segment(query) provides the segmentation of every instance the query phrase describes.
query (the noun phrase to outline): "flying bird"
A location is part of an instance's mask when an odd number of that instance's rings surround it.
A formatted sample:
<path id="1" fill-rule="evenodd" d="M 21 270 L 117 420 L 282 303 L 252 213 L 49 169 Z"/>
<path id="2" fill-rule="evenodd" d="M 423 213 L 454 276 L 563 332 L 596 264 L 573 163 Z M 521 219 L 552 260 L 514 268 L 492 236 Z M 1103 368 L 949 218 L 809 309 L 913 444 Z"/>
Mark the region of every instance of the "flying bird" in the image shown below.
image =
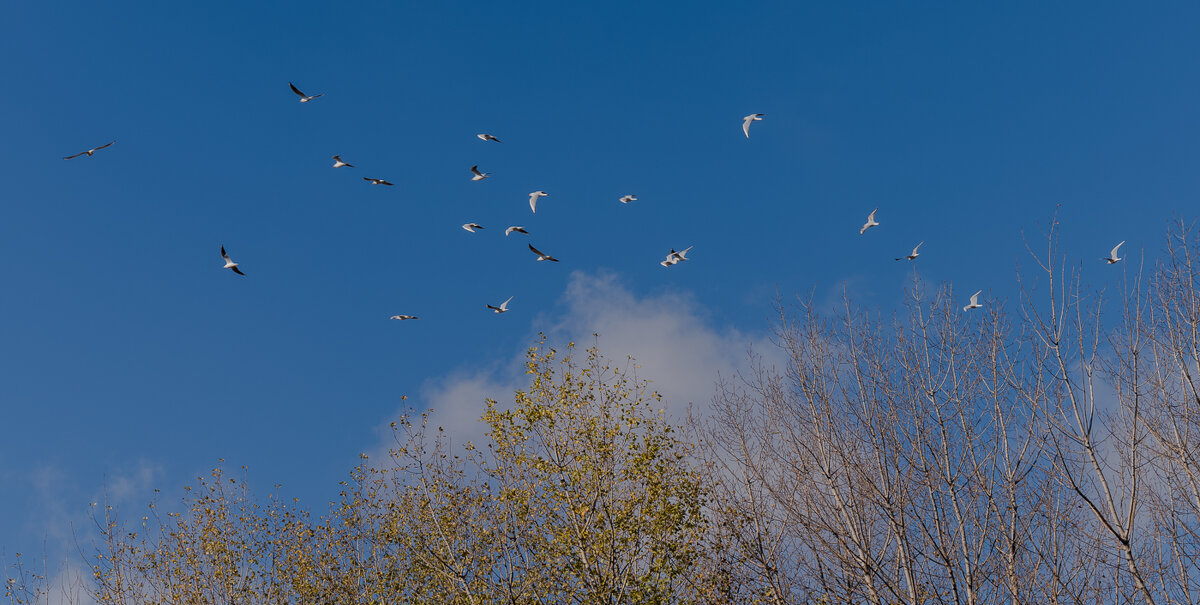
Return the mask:
<path id="1" fill-rule="evenodd" d="M 108 147 L 114 144 L 115 140 L 107 144 L 82 152 L 69 156 L 62 157 L 64 160 L 68 160 L 73 159 L 77 157 L 85 155 L 90 157 L 97 151 Z"/>
<path id="2" fill-rule="evenodd" d="M 472 222 L 472 223 L 463 224 L 462 227 L 463 229 L 468 231 L 474 233 L 476 229 L 484 229 L 481 225 Z"/>
<path id="3" fill-rule="evenodd" d="M 625 195 L 618 199 L 622 203 L 628 203 L 634 201 L 638 199 L 635 195 Z"/>
<path id="4" fill-rule="evenodd" d="M 1125 242 L 1126 241 L 1122 241 L 1113 248 L 1110 253 L 1109 257 L 1101 259 L 1110 264 L 1114 264 L 1124 259 L 1117 256 L 1118 251 Z"/>
<path id="5" fill-rule="evenodd" d="M 505 236 L 508 236 L 510 233 L 515 232 L 522 234 L 528 234 L 528 233 L 523 226 L 509 226 L 505 231 Z"/>
<path id="6" fill-rule="evenodd" d="M 388 319 L 395 320 L 414 320 L 419 319 L 417 316 L 407 315 L 394 315 Z"/>
<path id="7" fill-rule="evenodd" d="M 548 196 L 549 194 L 543 191 L 536 191 L 531 193 L 529 201 L 531 209 L 536 214 L 536 206 L 538 198 Z"/>
<path id="8" fill-rule="evenodd" d="M 909 255 L 901 257 L 896 258 L 895 261 L 904 260 L 912 260 L 916 259 L 919 255 L 918 251 L 922 244 L 923 246 L 923 241 L 915 246 L 912 250 Z"/>
<path id="9" fill-rule="evenodd" d="M 559 260 L 538 250 L 530 244 L 528 246 L 531 252 L 532 252 L 538 256 L 537 261 L 546 261 L 559 262 Z"/>
<path id="10" fill-rule="evenodd" d="M 762 121 L 765 114 L 759 113 L 754 113 L 756 114 L 751 114 L 743 118 L 743 130 L 745 134 L 746 138 L 749 138 L 749 130 L 751 123 L 755 121 Z"/>
<path id="11" fill-rule="evenodd" d="M 490 134 L 482 133 L 476 135 L 480 140 L 487 141 L 494 141 L 500 143 L 501 141 L 496 137 Z"/>
<path id="12" fill-rule="evenodd" d="M 498 307 L 488 304 L 487 308 L 491 309 L 498 314 L 506 312 L 509 310 L 507 306 L 513 297 L 511 295 L 507 300 L 502 303 Z"/>
<path id="13" fill-rule="evenodd" d="M 349 167 L 354 167 L 353 165 L 346 162 L 341 159 L 339 155 L 333 155 L 332 157 L 335 161 L 332 168 Z"/>
<path id="14" fill-rule="evenodd" d="M 970 298 L 970 301 L 968 305 L 963 307 L 963 312 L 968 311 L 972 309 L 980 308 L 984 305 L 978 303 L 978 298 L 982 290 L 975 292 Z"/>
<path id="15" fill-rule="evenodd" d="M 324 94 L 313 95 L 309 96 L 304 93 L 298 89 L 295 85 L 289 82 L 289 86 L 294 93 L 300 97 L 299 101 L 302 103 L 308 102 L 323 95 Z"/>
<path id="16" fill-rule="evenodd" d="M 369 182 L 373 185 L 380 185 L 393 186 L 393 184 L 383 179 L 380 179 L 365 177 L 362 179 Z"/>
<path id="17" fill-rule="evenodd" d="M 686 255 L 694 246 L 690 246 L 687 248 L 678 252 L 672 248 L 664 261 L 660 261 L 660 265 L 664 267 L 669 267 L 671 266 L 687 260 Z"/>
<path id="18" fill-rule="evenodd" d="M 474 176 L 470 179 L 473 181 L 479 181 L 484 179 L 488 177 L 491 173 L 483 173 L 478 170 L 478 166 L 476 165 L 470 169 Z"/>
<path id="19" fill-rule="evenodd" d="M 868 229 L 872 227 L 878 226 L 881 224 L 875 220 L 875 215 L 879 208 L 875 208 L 869 215 L 865 224 L 861 227 L 860 232 L 860 236 Z"/>
<path id="20" fill-rule="evenodd" d="M 234 272 L 240 275 L 245 276 L 245 275 L 238 267 L 238 263 L 233 262 L 226 252 L 222 244 L 220 249 L 221 255 L 225 263 L 223 267 L 224 268 L 230 269 Z"/>

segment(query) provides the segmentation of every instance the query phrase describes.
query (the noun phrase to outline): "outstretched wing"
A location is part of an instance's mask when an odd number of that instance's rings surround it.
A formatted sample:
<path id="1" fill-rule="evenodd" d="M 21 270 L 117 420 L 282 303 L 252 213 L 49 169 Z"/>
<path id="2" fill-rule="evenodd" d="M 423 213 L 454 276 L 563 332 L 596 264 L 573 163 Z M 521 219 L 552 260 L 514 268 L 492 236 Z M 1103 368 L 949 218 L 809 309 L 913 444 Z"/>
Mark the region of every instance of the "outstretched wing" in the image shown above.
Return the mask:
<path id="1" fill-rule="evenodd" d="M 88 152 L 84 151 L 86 152 L 81 152 L 70 156 L 66 156 L 62 158 L 65 160 L 73 159 L 82 155 L 84 155 Z"/>
<path id="2" fill-rule="evenodd" d="M 296 87 L 295 87 L 293 83 L 289 82 L 289 86 L 293 92 L 302 98 L 306 97 L 306 95 Z"/>
<path id="3" fill-rule="evenodd" d="M 235 266 L 231 268 L 233 272 L 234 272 L 240 275 L 245 276 L 245 274 L 236 266 Z"/>
<path id="4" fill-rule="evenodd" d="M 115 140 L 107 144 L 98 147 L 92 150 L 93 152 L 102 149 L 106 148 L 114 144 Z"/>
<path id="5" fill-rule="evenodd" d="M 1110 253 L 1110 258 L 1116 258 L 1119 250 L 1121 246 L 1126 242 L 1122 241 L 1112 249 Z"/>

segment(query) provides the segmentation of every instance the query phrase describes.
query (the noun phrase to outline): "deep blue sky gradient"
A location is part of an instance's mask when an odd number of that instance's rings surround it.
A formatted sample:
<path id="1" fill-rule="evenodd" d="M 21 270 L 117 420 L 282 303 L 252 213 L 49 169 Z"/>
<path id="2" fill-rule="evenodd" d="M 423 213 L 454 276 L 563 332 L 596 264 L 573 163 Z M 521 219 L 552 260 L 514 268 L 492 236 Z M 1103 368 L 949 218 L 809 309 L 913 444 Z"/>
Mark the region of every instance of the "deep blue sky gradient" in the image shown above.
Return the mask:
<path id="1" fill-rule="evenodd" d="M 157 482 L 169 495 L 221 457 L 250 467 L 257 486 L 279 483 L 312 503 L 326 500 L 408 393 L 459 368 L 486 365 L 519 352 L 555 313 L 571 271 L 613 271 L 637 295 L 679 291 L 701 301 L 713 325 L 765 331 L 775 292 L 835 296 L 846 286 L 857 301 L 886 313 L 895 307 L 913 267 L 891 260 L 925 239 L 918 269 L 933 283 L 952 283 L 963 298 L 980 287 L 994 301 L 1015 297 L 1014 267 L 1025 256 L 1021 232 L 1036 240 L 1059 203 L 1064 247 L 1100 288 L 1136 265 L 1105 272 L 1097 259 L 1123 238 L 1130 258 L 1158 253 L 1168 220 L 1196 216 L 1200 37 L 1196 4 L 1011 3 L 996 8 L 954 3 L 756 3 L 372 2 L 208 3 L 5 2 L 0 20 L 0 258 L 0 550 L 34 550 L 52 521 L 35 479 L 50 474 L 64 509 L 75 515 L 105 479 L 148 461 L 163 470 Z M 691 261 L 666 271 L 657 264 L 669 249 L 692 245 Z M 222 243 L 249 277 L 220 270 Z M 560 264 L 534 263 L 527 241 L 562 259 Z M 882 226 L 860 237 L 857 228 L 877 205 Z M 91 158 L 59 159 L 114 139 L 118 143 Z M 484 308 L 512 295 L 514 312 L 497 317 Z M 539 188 L 551 194 L 531 216 L 526 194 Z M 767 114 L 744 138 L 740 118 L 755 111 Z M 289 80 L 320 99 L 301 105 L 287 87 Z M 529 227 L 530 239 L 501 235 L 510 223 Z M 495 175 L 479 184 L 469 181 L 472 164 Z M 396 187 L 370 187 L 362 176 L 388 178 Z M 420 315 L 418 322 L 388 322 L 396 312 Z M 331 170 L 335 152 L 357 168 Z M 471 236 L 459 227 L 471 220 L 487 228 Z M 504 144 L 481 143 L 478 132 L 497 134 Z"/>

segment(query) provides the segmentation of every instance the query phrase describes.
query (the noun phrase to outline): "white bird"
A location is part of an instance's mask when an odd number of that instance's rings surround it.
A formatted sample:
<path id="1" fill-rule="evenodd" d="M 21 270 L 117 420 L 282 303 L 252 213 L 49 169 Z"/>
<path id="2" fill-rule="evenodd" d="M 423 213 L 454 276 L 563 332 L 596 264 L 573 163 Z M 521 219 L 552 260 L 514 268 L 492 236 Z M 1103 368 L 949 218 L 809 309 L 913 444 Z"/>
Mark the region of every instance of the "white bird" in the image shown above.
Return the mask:
<path id="1" fill-rule="evenodd" d="M 491 309 L 498 314 L 506 312 L 509 310 L 507 306 L 513 297 L 511 295 L 507 300 L 503 302 L 500 306 L 486 305 L 489 309 Z"/>
<path id="2" fill-rule="evenodd" d="M 480 140 L 487 141 L 494 141 L 500 143 L 501 141 L 493 135 L 484 133 L 481 133 L 476 135 Z"/>
<path id="3" fill-rule="evenodd" d="M 62 159 L 66 160 L 73 159 L 77 157 L 85 155 L 90 157 L 97 151 L 108 147 L 114 144 L 115 140 L 107 144 L 82 152 L 70 156 L 66 156 Z"/>
<path id="4" fill-rule="evenodd" d="M 478 166 L 476 165 L 470 169 L 474 176 L 470 179 L 473 181 L 479 181 L 484 179 L 488 177 L 491 173 L 483 173 L 478 170 Z"/>
<path id="5" fill-rule="evenodd" d="M 638 199 L 635 195 L 625 195 L 618 199 L 622 203 L 628 203 L 634 201 Z"/>
<path id="6" fill-rule="evenodd" d="M 970 298 L 970 301 L 968 305 L 963 307 L 963 312 L 973 309 L 980 308 L 984 305 L 978 303 L 978 298 L 982 290 L 975 292 Z"/>
<path id="7" fill-rule="evenodd" d="M 302 103 L 308 102 L 323 95 L 324 94 L 313 95 L 309 96 L 302 92 L 293 84 L 289 81 L 289 86 L 294 93 L 300 97 L 299 101 Z"/>
<path id="8" fill-rule="evenodd" d="M 690 246 L 687 248 L 678 252 L 672 248 L 664 261 L 660 261 L 660 265 L 664 267 L 668 267 L 687 260 L 686 255 L 694 246 Z"/>
<path id="9" fill-rule="evenodd" d="M 762 121 L 765 114 L 759 113 L 754 113 L 756 114 L 751 114 L 743 118 L 743 130 L 745 134 L 746 138 L 749 138 L 749 130 L 750 126 L 753 121 Z"/>
<path id="10" fill-rule="evenodd" d="M 1124 259 L 1117 256 L 1119 248 L 1126 242 L 1122 241 L 1114 247 L 1111 251 L 1109 257 L 1103 259 L 1109 264 L 1114 264 Z"/>
<path id="11" fill-rule="evenodd" d="M 388 319 L 395 320 L 412 320 L 419 319 L 417 316 L 407 315 L 394 315 Z"/>
<path id="12" fill-rule="evenodd" d="M 354 167 L 353 165 L 343 161 L 339 155 L 333 155 L 332 157 L 335 161 L 332 168 L 347 167 Z"/>
<path id="13" fill-rule="evenodd" d="M 538 250 L 530 244 L 528 246 L 531 252 L 532 252 L 538 256 L 537 261 L 546 261 L 559 262 L 559 260 Z"/>
<path id="14" fill-rule="evenodd" d="M 370 182 L 373 185 L 380 185 L 393 186 L 393 184 L 383 179 L 371 178 L 367 177 L 363 177 L 363 180 Z"/>
<path id="15" fill-rule="evenodd" d="M 233 262 L 227 254 L 222 244 L 220 249 L 222 258 L 226 262 L 222 268 L 230 269 L 234 272 L 240 275 L 245 276 L 245 275 L 238 267 L 238 263 Z"/>
<path id="16" fill-rule="evenodd" d="M 537 191 L 530 193 L 529 201 L 531 209 L 536 214 L 536 206 L 538 198 L 548 196 L 549 194 L 543 191 Z"/>
<path id="17" fill-rule="evenodd" d="M 505 231 L 505 236 L 508 236 L 510 233 L 515 232 L 528 235 L 528 233 L 523 226 L 509 226 Z"/>
<path id="18" fill-rule="evenodd" d="M 476 229 L 484 229 L 481 225 L 472 222 L 472 223 L 463 224 L 462 227 L 463 229 L 468 231 L 474 233 Z"/>
<path id="19" fill-rule="evenodd" d="M 872 227 L 878 226 L 881 224 L 875 220 L 875 215 L 879 208 L 875 208 L 869 215 L 865 224 L 861 227 L 860 232 L 860 236 L 868 229 Z"/>
<path id="20" fill-rule="evenodd" d="M 923 241 L 915 246 L 912 250 L 909 255 L 901 257 L 896 258 L 895 261 L 904 260 L 913 260 L 919 256 L 918 249 L 923 245 Z"/>

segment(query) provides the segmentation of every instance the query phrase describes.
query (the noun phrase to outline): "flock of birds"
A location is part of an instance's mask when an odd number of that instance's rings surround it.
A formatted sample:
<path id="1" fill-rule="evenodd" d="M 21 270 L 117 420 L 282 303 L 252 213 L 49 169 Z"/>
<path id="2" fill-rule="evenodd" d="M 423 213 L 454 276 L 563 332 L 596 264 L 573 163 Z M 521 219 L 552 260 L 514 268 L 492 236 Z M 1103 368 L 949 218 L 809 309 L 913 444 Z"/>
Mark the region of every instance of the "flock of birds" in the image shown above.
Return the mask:
<path id="1" fill-rule="evenodd" d="M 659 264 L 665 268 L 689 260 L 686 255 L 693 248 L 689 246 L 679 252 L 672 248 Z M 224 264 L 222 268 L 229 269 L 238 275 L 245 276 L 238 264 L 231 259 L 222 244 L 220 251 Z M 743 117 L 743 133 L 749 139 L 751 123 L 764 120 L 764 113 L 754 113 Z M 879 207 L 871 211 L 859 232 L 861 236 L 868 230 L 881 224 L 876 218 Z M 289 87 L 299 98 L 299 103 L 308 103 L 324 94 L 307 95 L 289 81 Z M 83 156 L 92 157 L 94 153 L 113 145 L 115 141 L 62 158 L 68 160 Z M 1117 254 L 1126 241 L 1122 241 L 1110 250 L 1109 256 L 1101 259 L 1111 265 L 1124 259 Z M 529 193 L 529 205 L 532 212 L 536 214 L 538 199 L 549 196 L 547 192 L 539 190 Z M 529 250 L 537 256 L 537 261 L 560 262 L 556 258 L 537 249 L 532 244 L 528 244 Z M 984 307 L 978 300 L 982 289 L 970 296 L 969 303 L 962 308 L 964 312 Z M 489 177 L 491 173 L 480 171 L 477 165 L 470 167 L 471 181 L 481 181 Z M 896 261 L 904 260 L 913 261 L 919 256 L 919 250 L 925 241 L 920 241 L 907 255 L 895 258 Z M 513 300 L 511 296 L 498 306 L 487 304 L 487 308 L 498 314 L 509 312 L 508 304 Z M 338 155 L 333 155 L 333 168 L 354 168 L 353 164 L 346 162 Z M 523 226 L 511 225 L 504 232 L 506 237 L 514 233 L 529 235 Z M 362 177 L 372 185 L 394 186 L 394 184 L 382 178 Z M 501 143 L 500 139 L 491 134 L 481 133 L 476 135 L 481 141 Z M 471 233 L 484 229 L 482 225 L 471 222 L 462 225 L 463 229 Z M 391 320 L 414 320 L 419 318 L 413 315 L 399 314 L 391 316 Z M 624 205 L 639 199 L 634 195 L 624 195 L 618 199 Z"/>

